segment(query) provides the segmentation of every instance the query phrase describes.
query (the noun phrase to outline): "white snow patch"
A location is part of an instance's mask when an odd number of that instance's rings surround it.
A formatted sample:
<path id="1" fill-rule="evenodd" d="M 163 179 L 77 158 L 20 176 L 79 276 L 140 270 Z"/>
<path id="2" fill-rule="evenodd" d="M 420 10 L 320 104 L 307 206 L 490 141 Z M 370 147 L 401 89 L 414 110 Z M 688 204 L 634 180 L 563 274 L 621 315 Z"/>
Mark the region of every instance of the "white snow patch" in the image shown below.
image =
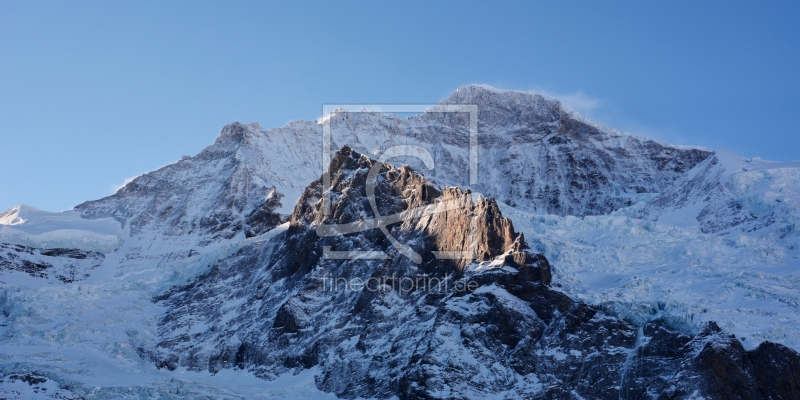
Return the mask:
<path id="1" fill-rule="evenodd" d="M 25 205 L 20 205 L 12 208 L 0 214 L 0 242 L 19 244 L 36 248 L 68 248 L 89 251 L 110 252 L 121 246 L 121 226 L 119 222 L 111 218 L 89 219 L 82 218 L 80 212 L 73 210 L 58 212 L 49 212 Z"/>

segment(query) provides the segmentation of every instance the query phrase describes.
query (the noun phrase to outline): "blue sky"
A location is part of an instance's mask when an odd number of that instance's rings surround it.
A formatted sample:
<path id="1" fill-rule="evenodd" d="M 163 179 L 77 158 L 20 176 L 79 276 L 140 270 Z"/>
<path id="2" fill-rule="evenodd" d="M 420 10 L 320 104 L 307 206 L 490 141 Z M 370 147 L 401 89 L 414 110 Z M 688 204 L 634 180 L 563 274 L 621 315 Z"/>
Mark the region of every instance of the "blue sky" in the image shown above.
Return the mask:
<path id="1" fill-rule="evenodd" d="M 431 103 L 445 97 L 460 85 L 483 82 L 501 88 L 542 91 L 561 98 L 581 112 L 610 126 L 674 143 L 727 149 L 743 156 L 782 160 L 800 159 L 800 138 L 796 121 L 800 99 L 800 2 L 422 2 L 100 2 L 14 2 L 0 2 L 0 141 L 2 182 L 0 210 L 24 203 L 52 211 L 68 209 L 83 201 L 108 195 L 127 178 L 160 167 L 211 144 L 225 123 L 259 121 L 263 127 L 280 126 L 291 120 L 318 118 L 323 103 Z"/>

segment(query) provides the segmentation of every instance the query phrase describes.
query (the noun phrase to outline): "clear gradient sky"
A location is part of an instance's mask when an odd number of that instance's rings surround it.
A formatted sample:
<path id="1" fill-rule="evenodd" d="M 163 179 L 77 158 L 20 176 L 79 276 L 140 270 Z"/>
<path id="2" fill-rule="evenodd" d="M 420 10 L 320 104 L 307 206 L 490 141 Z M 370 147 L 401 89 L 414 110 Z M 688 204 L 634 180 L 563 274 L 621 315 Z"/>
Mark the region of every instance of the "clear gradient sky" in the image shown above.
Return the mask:
<path id="1" fill-rule="evenodd" d="M 27 2 L 0 0 L 0 211 L 21 203 L 53 211 L 68 209 L 83 201 L 107 196 L 125 179 L 159 167 L 211 145 L 224 123 L 258 121 L 265 128 L 283 125 L 290 120 L 318 118 L 323 103 L 431 103 L 447 96 L 460 85 L 480 82 L 501 88 L 540 91 L 565 99 L 573 108 L 612 127 L 675 143 L 726 149 L 741 155 L 785 161 L 800 158 L 800 139 L 797 119 L 800 109 L 800 1 L 768 2 L 709 1 L 615 2 L 435 2 L 427 1 L 365 2 L 191 2 L 167 1 Z"/>

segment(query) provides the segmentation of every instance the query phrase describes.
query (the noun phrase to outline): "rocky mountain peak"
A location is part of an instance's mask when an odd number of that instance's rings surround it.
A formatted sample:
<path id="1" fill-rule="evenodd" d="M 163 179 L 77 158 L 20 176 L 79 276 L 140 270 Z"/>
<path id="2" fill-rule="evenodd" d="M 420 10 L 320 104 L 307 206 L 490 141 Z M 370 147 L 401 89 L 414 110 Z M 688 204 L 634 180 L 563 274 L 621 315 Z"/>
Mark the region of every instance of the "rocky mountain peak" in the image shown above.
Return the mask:
<path id="1" fill-rule="evenodd" d="M 487 127 L 525 125 L 532 126 L 555 121 L 568 117 L 559 100 L 544 95 L 528 92 L 496 89 L 490 86 L 474 84 L 460 87 L 447 98 L 441 101 L 440 104 L 464 104 L 477 105 L 479 112 L 478 123 Z"/>
<path id="2" fill-rule="evenodd" d="M 682 398 L 698 395 L 723 398 L 764 393 L 797 396 L 797 372 L 781 369 L 798 363 L 800 355 L 779 345 L 746 352 L 737 338 L 724 334 L 716 324 L 709 324 L 698 335 L 689 335 L 654 321 L 639 328 L 551 288 L 550 265 L 545 257 L 530 250 L 494 201 L 451 186 L 437 189 L 411 168 L 381 163 L 344 146 L 330 162 L 331 186 L 323 187 L 323 178 L 312 183 L 303 194 L 286 229 L 244 246 L 231 256 L 217 261 L 208 273 L 155 299 L 169 309 L 159 323 L 159 344 L 150 356 L 160 368 L 219 371 L 228 368 L 246 369 L 266 379 L 291 371 L 318 367 L 317 387 L 341 397 L 462 398 L 508 393 L 516 397 L 547 398 L 641 398 L 646 395 Z M 467 261 L 435 258 L 434 251 L 474 251 L 476 259 Z M 390 237 L 423 255 L 419 264 L 399 250 Z M 373 213 L 366 187 L 373 178 L 378 214 Z M 383 233 L 373 221 L 398 215 L 410 218 L 392 219 Z M 345 252 L 372 251 L 370 256 L 340 257 Z M 332 200 L 326 215 L 321 202 L 326 192 Z M 787 357 L 779 365 L 771 361 L 776 354 Z M 419 207 L 431 213 L 408 214 Z M 380 173 L 369 176 L 374 167 Z"/>
<path id="3" fill-rule="evenodd" d="M 509 251 L 521 251 L 525 248 L 524 239 L 514 230 L 512 221 L 503 217 L 495 200 L 479 196 L 475 199 L 470 191 L 455 187 L 438 188 L 407 165 L 396 167 L 390 164 L 379 163 L 347 146 L 343 146 L 332 158 L 329 169 L 331 187 L 327 189 L 322 188 L 322 178 L 314 182 L 300 198 L 290 219 L 292 226 L 319 226 L 325 224 L 341 224 L 349 228 L 369 219 L 382 217 L 395 218 L 396 223 L 387 227 L 394 234 L 409 240 L 416 235 L 422 235 L 420 250 L 425 263 L 435 263 L 434 252 L 469 254 L 462 259 L 454 259 L 453 263 L 461 269 L 472 260 L 487 261 Z M 375 202 L 380 215 L 375 215 L 365 189 L 368 184 L 368 175 L 373 168 L 379 172 L 375 180 Z M 323 190 L 331 197 L 328 215 L 322 212 Z"/>
<path id="4" fill-rule="evenodd" d="M 258 122 L 253 122 L 245 124 L 237 121 L 226 125 L 222 128 L 218 137 L 215 142 L 216 145 L 223 144 L 234 143 L 239 144 L 243 143 L 247 138 L 256 135 L 256 132 L 263 130 Z"/>
<path id="5" fill-rule="evenodd" d="M 440 104 L 473 104 L 480 106 L 502 107 L 505 106 L 511 109 L 519 110 L 523 108 L 533 108 L 542 110 L 549 109 L 562 109 L 561 102 L 554 98 L 538 93 L 522 91 L 498 89 L 488 85 L 476 84 L 472 84 L 459 87 L 447 98 L 441 101 Z"/>
<path id="6" fill-rule="evenodd" d="M 435 110 L 408 118 L 377 112 L 343 111 L 329 118 L 332 148 L 340 148 L 327 166 L 322 165 L 323 123 L 297 120 L 274 130 L 237 122 L 225 126 L 214 144 L 197 154 L 136 178 L 113 195 L 57 214 L 20 206 L 0 215 L 0 269 L 2 278 L 0 327 L 7 372 L 39 371 L 87 386 L 70 386 L 84 397 L 116 398 L 131 392 L 192 396 L 184 374 L 149 371 L 150 377 L 170 377 L 171 383 L 118 380 L 129 387 L 94 389 L 98 378 L 76 371 L 88 365 L 115 366 L 108 378 L 148 369 L 150 360 L 159 368 L 209 371 L 225 381 L 249 373 L 268 380 L 301 372 L 320 390 L 346 398 L 800 398 L 800 355 L 792 323 L 797 322 L 797 278 L 799 163 L 774 163 L 663 143 L 600 126 L 566 110 L 546 96 L 474 85 L 461 88 L 440 103 L 478 105 L 478 184 L 465 191 L 472 167 L 469 117 Z M 413 156 L 373 159 L 395 146 L 420 147 L 431 154 L 435 168 Z M 319 177 L 327 167 L 331 180 Z"/>

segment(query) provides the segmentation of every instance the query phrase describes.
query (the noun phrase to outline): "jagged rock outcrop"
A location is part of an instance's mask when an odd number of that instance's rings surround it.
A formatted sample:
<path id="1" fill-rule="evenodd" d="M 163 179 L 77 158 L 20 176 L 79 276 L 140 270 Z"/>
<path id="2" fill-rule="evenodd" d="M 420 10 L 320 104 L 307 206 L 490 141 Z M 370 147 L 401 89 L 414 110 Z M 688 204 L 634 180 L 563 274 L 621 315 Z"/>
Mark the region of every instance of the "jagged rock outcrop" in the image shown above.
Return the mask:
<path id="1" fill-rule="evenodd" d="M 771 392 L 797 396 L 796 384 L 800 371 L 791 368 L 800 358 L 793 350 L 771 344 L 746 353 L 736 339 L 725 335 L 713 325 L 694 337 L 655 323 L 639 328 L 550 288 L 550 265 L 544 257 L 531 251 L 508 219 L 502 217 L 494 202 L 451 187 L 440 192 L 409 168 L 380 164 L 345 147 L 331 161 L 331 187 L 322 188 L 322 179 L 312 182 L 300 199 L 284 231 L 270 239 L 256 242 L 217 262 L 210 272 L 155 299 L 169 309 L 159 324 L 160 343 L 151 356 L 160 367 L 216 371 L 227 368 L 248 369 L 267 379 L 289 370 L 318 367 L 317 387 L 343 397 L 464 398 L 493 395 L 520 398 L 688 398 L 699 395 L 711 398 L 729 398 L 739 392 L 743 398 L 765 398 Z M 401 254 L 378 228 L 322 238 L 317 231 L 321 225 L 356 223 L 374 218 L 364 189 L 372 166 L 380 168 L 374 193 L 381 215 L 398 214 L 420 206 L 441 207 L 445 201 L 456 201 L 459 206 L 387 226 L 389 233 L 403 243 L 409 243 L 423 258 L 419 264 Z M 325 258 L 325 247 L 338 251 L 371 250 L 389 253 L 388 259 L 346 260 Z M 436 259 L 432 250 L 478 249 L 474 262 Z M 330 214 L 322 213 L 324 190 L 331 194 Z M 468 225 L 476 230 L 471 241 L 465 240 Z"/>
<path id="2" fill-rule="evenodd" d="M 700 395 L 712 399 L 792 399 L 800 396 L 800 358 L 796 352 L 776 343 L 764 342 L 754 350 L 746 351 L 735 337 L 725 333 L 712 321 L 703 328 L 697 335 L 693 336 L 653 323 L 645 324 L 639 331 L 636 348 L 626 365 L 623 375 L 623 392 L 620 398 L 689 398 Z"/>

